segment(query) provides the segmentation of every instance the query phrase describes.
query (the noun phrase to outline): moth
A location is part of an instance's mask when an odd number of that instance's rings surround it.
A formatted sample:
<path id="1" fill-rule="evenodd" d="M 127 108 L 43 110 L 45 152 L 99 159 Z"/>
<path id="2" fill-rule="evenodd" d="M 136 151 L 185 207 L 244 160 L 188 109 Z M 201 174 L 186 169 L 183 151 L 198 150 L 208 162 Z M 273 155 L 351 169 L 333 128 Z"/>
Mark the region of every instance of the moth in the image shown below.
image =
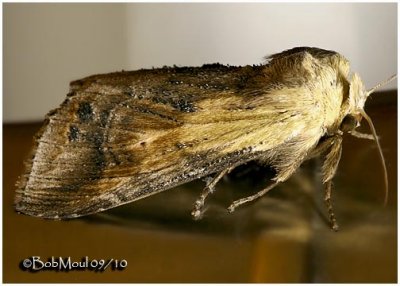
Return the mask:
<path id="1" fill-rule="evenodd" d="M 331 226 L 335 231 L 338 227 L 331 203 L 332 182 L 341 156 L 343 134 L 348 133 L 357 137 L 375 139 L 382 160 L 385 176 L 387 202 L 387 179 L 383 155 L 371 120 L 363 108 L 368 97 L 379 85 L 366 91 L 358 74 L 349 75 L 349 61 L 337 52 L 307 47 L 298 47 L 269 56 L 264 64 L 240 67 L 217 64 L 207 64 L 200 67 L 170 67 L 96 75 L 72 82 L 67 97 L 60 107 L 48 113 L 43 126 L 37 135 L 31 157 L 26 163 L 26 170 L 17 183 L 15 206 L 17 211 L 28 215 L 53 219 L 74 218 L 96 213 L 150 196 L 196 179 L 211 176 L 195 204 L 192 214 L 196 219 L 202 216 L 206 199 L 213 192 L 218 181 L 236 167 L 252 160 L 271 167 L 277 172 L 271 184 L 255 194 L 233 202 L 228 208 L 229 212 L 262 196 L 279 184 L 288 180 L 304 161 L 317 156 L 323 156 L 322 178 Z M 360 134 L 356 130 L 363 117 L 369 125 L 373 135 Z"/>

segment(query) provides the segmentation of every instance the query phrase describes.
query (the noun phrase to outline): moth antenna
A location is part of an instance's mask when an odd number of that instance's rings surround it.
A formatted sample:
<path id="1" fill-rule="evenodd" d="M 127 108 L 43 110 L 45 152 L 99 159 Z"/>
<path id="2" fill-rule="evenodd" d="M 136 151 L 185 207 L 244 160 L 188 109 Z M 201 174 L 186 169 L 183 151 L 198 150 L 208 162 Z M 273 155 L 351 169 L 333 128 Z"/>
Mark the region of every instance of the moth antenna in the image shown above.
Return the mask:
<path id="1" fill-rule="evenodd" d="M 367 97 L 376 90 L 380 88 L 380 87 L 385 85 L 387 84 L 396 78 L 397 78 L 397 74 L 392 75 L 390 78 L 389 78 L 386 80 L 378 84 L 372 88 L 367 91 L 366 93 Z"/>
<path id="2" fill-rule="evenodd" d="M 379 142 L 377 134 L 372 121 L 370 117 L 368 116 L 364 110 L 360 110 L 360 113 L 363 117 L 367 121 L 370 128 L 375 141 L 377 145 L 380 156 L 384 174 L 385 186 L 385 191 L 384 206 L 386 206 L 388 201 L 388 178 L 386 166 L 385 161 L 383 154 L 382 149 Z"/>

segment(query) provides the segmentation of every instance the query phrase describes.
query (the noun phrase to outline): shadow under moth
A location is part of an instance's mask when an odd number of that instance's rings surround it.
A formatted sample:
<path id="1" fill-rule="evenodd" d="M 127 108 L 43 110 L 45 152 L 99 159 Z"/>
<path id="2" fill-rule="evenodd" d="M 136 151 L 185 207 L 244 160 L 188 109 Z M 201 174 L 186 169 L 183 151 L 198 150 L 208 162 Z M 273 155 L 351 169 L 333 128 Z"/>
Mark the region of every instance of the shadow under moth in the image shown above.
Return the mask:
<path id="1" fill-rule="evenodd" d="M 379 85 L 366 91 L 358 74 L 349 75 L 349 63 L 340 53 L 316 48 L 298 47 L 268 57 L 263 65 L 238 67 L 218 64 L 207 64 L 200 67 L 171 67 L 96 75 L 72 82 L 67 97 L 60 107 L 48 113 L 43 127 L 36 136 L 34 150 L 26 165 L 26 171 L 17 184 L 15 203 L 17 212 L 44 218 L 59 219 L 74 218 L 99 212 L 146 197 L 199 178 L 211 176 L 194 206 L 192 214 L 196 219 L 202 217 L 206 198 L 213 192 L 218 181 L 237 166 L 253 160 L 272 167 L 277 172 L 269 186 L 255 194 L 233 202 L 228 209 L 230 213 L 239 206 L 262 196 L 277 185 L 286 181 L 305 160 L 318 156 L 323 158 L 322 175 L 331 226 L 334 230 L 338 228 L 331 202 L 332 183 L 341 155 L 343 133 L 349 133 L 357 137 L 374 139 L 378 146 L 385 175 L 387 201 L 387 176 L 382 152 L 371 120 L 363 108 L 367 98 Z M 361 134 L 355 130 L 362 118 L 367 120 L 373 135 Z"/>

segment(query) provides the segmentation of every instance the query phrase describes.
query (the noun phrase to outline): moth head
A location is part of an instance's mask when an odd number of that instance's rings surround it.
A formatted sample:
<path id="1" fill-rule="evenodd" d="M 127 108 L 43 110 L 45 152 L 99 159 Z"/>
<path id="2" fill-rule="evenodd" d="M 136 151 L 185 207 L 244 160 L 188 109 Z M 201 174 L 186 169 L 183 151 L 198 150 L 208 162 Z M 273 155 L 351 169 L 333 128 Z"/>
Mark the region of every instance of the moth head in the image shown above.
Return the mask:
<path id="1" fill-rule="evenodd" d="M 350 132 L 360 126 L 360 123 L 363 117 L 362 113 L 366 100 L 368 96 L 363 84 L 362 80 L 358 74 L 353 74 L 350 81 L 349 96 L 348 102 L 349 104 L 347 113 L 343 119 L 341 123 L 340 130 L 344 132 Z"/>
<path id="2" fill-rule="evenodd" d="M 378 84 L 369 90 L 365 90 L 364 85 L 359 75 L 355 73 L 352 77 L 350 81 L 349 96 L 349 109 L 347 114 L 343 120 L 341 130 L 344 131 L 349 131 L 353 130 L 359 126 L 363 117 L 367 120 L 365 116 L 364 106 L 367 99 L 372 93 L 382 86 L 385 85 L 397 77 L 397 75 L 394 75 L 388 79 Z"/>
<path id="3" fill-rule="evenodd" d="M 353 74 L 350 82 L 349 95 L 349 109 L 347 113 L 341 123 L 340 130 L 344 132 L 351 132 L 359 126 L 362 119 L 364 118 L 367 122 L 369 126 L 372 133 L 373 138 L 377 145 L 381 160 L 383 168 L 385 181 L 385 197 L 384 204 L 387 205 L 388 193 L 388 185 L 387 172 L 384 158 L 383 154 L 373 123 L 371 119 L 364 110 L 364 106 L 367 99 L 373 92 L 382 86 L 388 83 L 397 77 L 397 75 L 394 75 L 388 79 L 378 84 L 369 90 L 366 91 L 361 79 L 358 74 Z"/>

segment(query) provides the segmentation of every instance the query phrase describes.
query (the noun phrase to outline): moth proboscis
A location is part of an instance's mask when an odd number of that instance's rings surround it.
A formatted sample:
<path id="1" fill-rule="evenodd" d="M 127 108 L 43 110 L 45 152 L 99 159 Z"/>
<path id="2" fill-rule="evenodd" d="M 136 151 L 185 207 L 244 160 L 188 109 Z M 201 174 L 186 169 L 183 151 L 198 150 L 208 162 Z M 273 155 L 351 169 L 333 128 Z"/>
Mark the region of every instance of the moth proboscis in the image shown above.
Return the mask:
<path id="1" fill-rule="evenodd" d="M 272 184 L 254 195 L 233 202 L 227 210 L 232 211 L 239 206 L 262 196 L 277 185 L 286 181 L 306 159 L 321 155 L 324 159 L 322 169 L 325 197 L 332 229 L 338 228 L 331 202 L 332 183 L 341 155 L 343 133 L 349 133 L 353 136 L 375 140 L 382 159 L 386 187 L 385 204 L 387 200 L 387 176 L 383 156 L 372 121 L 364 111 L 364 104 L 369 95 L 380 85 L 366 92 L 359 76 L 353 73 L 349 79 L 349 61 L 337 52 L 315 48 L 299 47 L 269 56 L 263 65 L 239 67 L 211 63 L 200 67 L 171 67 L 96 75 L 72 82 L 69 93 L 61 106 L 48 114 L 43 127 L 37 135 L 31 158 L 26 164 L 26 171 L 17 184 L 15 204 L 17 211 L 29 215 L 54 219 L 74 218 L 99 212 L 146 197 L 196 179 L 213 175 L 194 205 L 192 214 L 196 219 L 202 216 L 206 199 L 214 190 L 219 180 L 237 166 L 254 160 L 274 168 L 277 172 Z M 367 120 L 373 136 L 355 131 L 363 117 Z"/>

